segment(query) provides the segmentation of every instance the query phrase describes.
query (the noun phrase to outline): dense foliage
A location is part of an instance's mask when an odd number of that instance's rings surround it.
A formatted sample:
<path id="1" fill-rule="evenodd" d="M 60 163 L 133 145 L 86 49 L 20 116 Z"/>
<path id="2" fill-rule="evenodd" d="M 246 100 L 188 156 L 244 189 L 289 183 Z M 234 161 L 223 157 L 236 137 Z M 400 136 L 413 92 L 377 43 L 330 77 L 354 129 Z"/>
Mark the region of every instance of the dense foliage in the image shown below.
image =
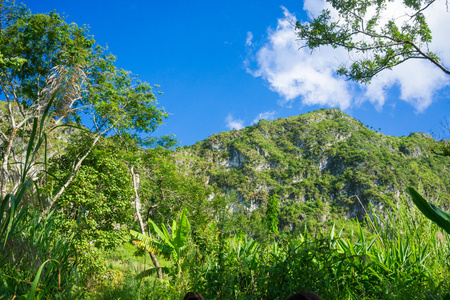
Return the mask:
<path id="1" fill-rule="evenodd" d="M 139 286 L 140 281 L 125 279 L 123 287 L 113 287 L 103 295 L 102 299 L 112 299 L 132 295 L 146 299 L 180 299 L 187 290 L 199 292 L 207 299 L 283 299 L 288 295 L 298 291 L 313 291 L 319 294 L 325 299 L 443 299 L 450 287 L 448 257 L 450 251 L 448 237 L 414 208 L 410 208 L 400 205 L 395 212 L 384 215 L 374 214 L 372 225 L 364 228 L 357 222 L 348 223 L 344 228 L 333 227 L 310 235 L 307 229 L 286 239 L 278 239 L 265 248 L 259 241 L 240 235 L 229 235 L 211 230 L 207 247 L 199 247 L 193 243 L 193 255 L 185 257 L 191 264 L 186 264 L 181 278 L 173 277 L 169 282 L 161 283 L 150 280 Z"/>
<path id="2" fill-rule="evenodd" d="M 419 133 L 413 133 L 407 137 L 390 137 L 369 129 L 360 122 L 336 109 L 314 111 L 304 115 L 271 121 L 262 120 L 256 124 L 238 131 L 222 132 L 192 146 L 183 148 L 183 152 L 199 156 L 202 164 L 198 164 L 209 178 L 209 183 L 227 190 L 235 190 L 239 201 L 244 207 L 247 214 L 262 214 L 269 195 L 278 194 L 281 203 L 280 220 L 280 229 L 289 232 L 305 223 L 312 225 L 317 221 L 334 220 L 339 217 L 351 218 L 356 217 L 362 219 L 365 213 L 363 208 L 353 195 L 357 195 L 366 208 L 370 204 L 380 209 L 392 207 L 396 203 L 405 199 L 404 189 L 409 186 L 419 187 L 428 198 L 438 202 L 444 207 L 449 207 L 449 187 L 447 183 L 450 177 L 448 166 L 450 162 L 448 157 L 434 155 L 432 149 L 435 142 L 430 136 Z"/>
<path id="3" fill-rule="evenodd" d="M 130 200 L 133 196 L 133 190 L 131 180 L 127 166 L 120 159 L 117 153 L 112 152 L 110 148 L 104 142 L 97 145 L 83 163 L 75 179 L 56 203 L 56 212 L 60 221 L 59 225 L 62 232 L 78 228 L 82 239 L 102 249 L 114 248 L 126 241 L 126 230 L 123 226 L 132 222 L 133 218 L 133 208 Z M 65 154 L 51 159 L 48 171 L 51 177 L 58 180 L 48 182 L 48 190 L 59 190 L 59 186 L 65 183 L 70 172 L 71 155 L 75 155 L 72 147 L 68 147 Z"/>
<path id="4" fill-rule="evenodd" d="M 433 205 L 448 207 L 449 158 L 433 155 L 434 141 L 424 134 L 412 134 L 408 137 L 389 137 L 373 131 L 336 109 L 315 111 L 306 115 L 268 122 L 264 120 L 240 131 L 224 132 L 191 146 L 174 150 L 174 137 L 148 138 L 140 134 L 154 131 L 166 116 L 165 110 L 158 107 L 151 87 L 114 65 L 114 57 L 96 44 L 84 28 L 68 24 L 56 13 L 33 15 L 23 6 L 1 0 L 0 56 L 1 120 L 0 126 L 2 165 L 1 173 L 0 236 L 0 299 L 180 299 L 188 291 L 200 292 L 207 299 L 279 299 L 298 291 L 313 291 L 328 299 L 442 299 L 450 288 L 450 237 L 426 216 L 447 231 L 449 216 Z M 403 192 L 406 185 L 418 186 L 433 204 L 411 194 L 425 216 L 409 203 Z M 81 126 L 81 113 L 92 118 L 92 129 Z"/>

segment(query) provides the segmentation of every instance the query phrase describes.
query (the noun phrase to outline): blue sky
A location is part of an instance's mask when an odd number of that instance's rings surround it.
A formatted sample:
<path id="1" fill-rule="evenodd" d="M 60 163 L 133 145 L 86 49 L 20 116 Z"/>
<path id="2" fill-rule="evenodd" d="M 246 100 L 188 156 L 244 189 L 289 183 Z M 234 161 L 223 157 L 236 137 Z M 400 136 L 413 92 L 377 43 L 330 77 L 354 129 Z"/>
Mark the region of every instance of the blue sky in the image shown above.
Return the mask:
<path id="1" fill-rule="evenodd" d="M 90 0 L 67 1 L 55 0 L 24 0 L 23 3 L 35 13 L 45 13 L 53 10 L 66 16 L 66 21 L 88 26 L 98 45 L 108 45 L 109 49 L 117 58 L 117 66 L 137 74 L 140 79 L 151 84 L 158 84 L 163 94 L 158 97 L 159 104 L 171 114 L 165 123 L 154 135 L 174 134 L 181 145 L 189 145 L 219 132 L 251 125 L 261 117 L 268 120 L 303 114 L 316 109 L 336 107 L 385 134 L 397 136 L 408 135 L 412 132 L 441 133 L 441 125 L 449 115 L 449 91 L 450 77 L 426 62 L 410 62 L 397 70 L 381 73 L 371 86 L 359 86 L 333 74 L 337 65 L 350 56 L 346 53 L 324 49 L 314 52 L 298 49 L 300 45 L 296 39 L 290 24 L 296 20 L 305 21 L 308 13 L 316 13 L 326 6 L 321 0 L 295 1 L 250 0 L 244 1 L 216 1 Z M 429 12 L 430 23 L 436 24 L 434 45 L 445 63 L 450 61 L 450 47 L 443 23 L 450 19 L 448 13 L 436 2 Z"/>

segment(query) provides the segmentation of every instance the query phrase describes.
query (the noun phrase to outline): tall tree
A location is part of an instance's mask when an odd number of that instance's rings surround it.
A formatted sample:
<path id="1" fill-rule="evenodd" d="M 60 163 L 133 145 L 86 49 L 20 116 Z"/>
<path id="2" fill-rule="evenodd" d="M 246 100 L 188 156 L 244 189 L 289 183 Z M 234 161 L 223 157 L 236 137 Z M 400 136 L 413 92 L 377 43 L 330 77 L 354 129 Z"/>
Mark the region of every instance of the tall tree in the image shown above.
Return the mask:
<path id="1" fill-rule="evenodd" d="M 63 122 L 71 121 L 81 123 L 81 116 L 90 117 L 91 131 L 83 131 L 88 137 L 70 165 L 70 174 L 66 181 L 50 200 L 45 212 L 49 211 L 74 179 L 83 162 L 98 142 L 100 137 L 114 131 L 119 134 L 129 132 L 134 138 L 139 139 L 141 133 L 153 132 L 162 122 L 167 115 L 163 108 L 158 107 L 152 86 L 139 80 L 136 76 L 115 66 L 115 57 L 96 44 L 85 28 L 81 28 L 74 24 L 68 24 L 57 13 L 33 14 L 25 7 L 6 0 L 0 0 L 0 95 L 4 96 L 0 111 L 1 117 L 0 131 L 2 160 L 0 179 L 2 197 L 17 186 L 13 169 L 20 166 L 23 159 L 23 143 L 27 138 L 27 133 L 33 118 L 40 118 L 45 107 L 53 100 L 50 109 L 54 115 L 47 127 L 48 130 L 58 127 Z"/>
<path id="2" fill-rule="evenodd" d="M 22 5 L 16 5 L 12 2 L 0 0 L 0 94 L 4 97 L 1 106 L 1 119 L 0 136 L 2 144 L 1 185 L 2 198 L 8 190 L 13 191 L 17 185 L 14 178 L 20 165 L 23 153 L 24 134 L 30 129 L 33 117 L 41 117 L 43 111 L 53 97 L 52 111 L 56 120 L 71 117 L 74 113 L 74 103 L 80 99 L 80 91 L 85 81 L 86 75 L 83 69 L 87 65 L 89 53 L 94 41 L 86 34 L 86 30 L 73 24 L 66 24 L 56 13 L 34 15 Z"/>
<path id="3" fill-rule="evenodd" d="M 120 153 L 114 152 L 115 148 L 108 139 L 102 138 L 83 162 L 78 173 L 73 182 L 66 190 L 56 203 L 55 207 L 60 228 L 64 233 L 71 230 L 80 231 L 78 238 L 84 242 L 91 244 L 100 249 L 112 249 L 124 243 L 127 237 L 125 233 L 133 221 L 132 201 L 133 193 L 132 182 L 127 165 L 120 158 Z M 76 144 L 81 142 L 75 137 L 72 144 L 67 147 L 63 155 L 50 159 L 48 171 L 51 175 L 47 183 L 47 190 L 57 189 L 67 181 L 67 177 L 71 175 L 70 168 L 74 156 L 78 154 L 79 148 Z"/>
<path id="4" fill-rule="evenodd" d="M 122 135 L 117 135 L 110 138 L 112 145 L 115 145 L 114 152 L 119 154 L 122 160 L 128 167 L 131 178 L 134 195 L 133 198 L 133 204 L 135 216 L 138 221 L 140 229 L 142 235 L 146 235 L 146 226 L 141 212 L 142 208 L 141 199 L 139 191 L 141 187 L 141 183 L 139 171 L 141 166 L 144 149 L 138 145 L 138 141 L 128 134 L 124 134 Z M 162 269 L 154 252 L 148 251 L 157 273 L 158 278 L 162 280 L 163 276 Z M 152 237 L 149 230 L 148 236 Z"/>
<path id="5" fill-rule="evenodd" d="M 354 60 L 350 66 L 343 66 L 338 69 L 337 73 L 345 76 L 354 81 L 366 83 L 370 82 L 373 77 L 383 70 L 390 69 L 410 59 L 424 59 L 435 65 L 444 73 L 450 75 L 450 69 L 443 65 L 438 55 L 428 48 L 432 40 L 432 35 L 424 12 L 432 5 L 441 5 L 444 11 L 447 7 L 447 1 L 425 0 L 399 0 L 405 13 L 396 18 L 385 15 L 394 1 L 390 0 L 369 0 L 365 1 L 351 0 L 326 0 L 337 12 L 337 17 L 333 17 L 329 9 L 323 10 L 321 14 L 308 22 L 296 22 L 296 32 L 299 39 L 305 41 L 305 46 L 314 49 L 323 46 L 342 47 L 348 51 L 356 54 Z M 402 10 L 397 7 L 397 11 Z"/>

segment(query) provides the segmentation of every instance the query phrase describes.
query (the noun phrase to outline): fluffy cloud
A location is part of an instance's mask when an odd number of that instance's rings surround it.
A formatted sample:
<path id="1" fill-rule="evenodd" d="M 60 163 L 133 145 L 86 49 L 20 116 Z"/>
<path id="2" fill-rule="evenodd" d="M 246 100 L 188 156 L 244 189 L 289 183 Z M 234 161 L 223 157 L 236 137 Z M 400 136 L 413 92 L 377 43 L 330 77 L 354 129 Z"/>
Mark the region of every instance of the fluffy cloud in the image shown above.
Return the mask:
<path id="1" fill-rule="evenodd" d="M 284 98 L 286 103 L 292 102 L 296 98 L 301 96 L 304 103 L 310 105 L 317 104 L 333 106 L 337 106 L 343 109 L 348 108 L 350 104 L 351 96 L 345 78 L 340 78 L 333 74 L 339 64 L 330 48 L 323 48 L 311 54 L 311 51 L 305 48 L 301 48 L 302 44 L 296 40 L 296 36 L 292 24 L 295 24 L 296 20 L 285 8 L 285 17 L 278 20 L 277 28 L 275 30 L 269 29 L 267 42 L 256 52 L 255 57 L 257 67 L 254 71 L 248 68 L 248 72 L 255 76 L 260 77 L 266 80 L 270 83 L 270 88 L 278 93 Z"/>
<path id="2" fill-rule="evenodd" d="M 226 125 L 230 130 L 235 129 L 239 130 L 243 128 L 244 128 L 244 121 L 239 119 L 234 119 L 230 113 L 225 120 L 226 121 Z"/>
<path id="3" fill-rule="evenodd" d="M 252 124 L 254 124 L 258 122 L 258 121 L 262 119 L 267 120 L 272 120 L 275 114 L 275 112 L 273 111 L 267 111 L 269 112 L 265 112 L 258 114 L 252 122 Z"/>
<path id="4" fill-rule="evenodd" d="M 345 50 L 328 47 L 323 47 L 313 52 L 305 47 L 296 38 L 293 26 L 297 20 L 286 8 L 282 7 L 285 16 L 278 20 L 277 27 L 273 29 L 269 28 L 266 42 L 257 50 L 251 59 L 254 63 L 253 67 L 247 66 L 247 71 L 256 77 L 261 77 L 270 84 L 270 89 L 278 93 L 284 100 L 284 104 L 293 103 L 297 98 L 304 104 L 338 107 L 345 109 L 365 101 L 370 101 L 380 110 L 383 106 L 386 100 L 388 89 L 394 86 L 398 86 L 400 93 L 400 98 L 414 106 L 419 111 L 424 111 L 432 102 L 434 93 L 438 90 L 449 85 L 449 77 L 429 62 L 424 60 L 411 60 L 398 66 L 391 71 L 384 71 L 375 78 L 370 85 L 358 85 L 336 75 L 335 70 L 341 65 L 351 62 L 352 54 L 348 54 Z M 447 38 L 446 29 L 450 27 L 450 19 L 445 7 L 445 3 L 437 2 L 428 8 L 425 14 L 429 23 L 434 39 L 433 44 L 429 46 L 441 56 L 444 64 L 450 64 L 450 39 Z M 317 15 L 325 8 L 330 8 L 327 2 L 315 0 L 305 0 L 303 9 L 313 16 Z M 389 3 L 386 15 L 386 20 L 397 14 L 400 21 L 402 17 L 407 17 L 406 12 L 400 12 L 398 3 Z M 337 16 L 336 11 L 331 14 Z"/>

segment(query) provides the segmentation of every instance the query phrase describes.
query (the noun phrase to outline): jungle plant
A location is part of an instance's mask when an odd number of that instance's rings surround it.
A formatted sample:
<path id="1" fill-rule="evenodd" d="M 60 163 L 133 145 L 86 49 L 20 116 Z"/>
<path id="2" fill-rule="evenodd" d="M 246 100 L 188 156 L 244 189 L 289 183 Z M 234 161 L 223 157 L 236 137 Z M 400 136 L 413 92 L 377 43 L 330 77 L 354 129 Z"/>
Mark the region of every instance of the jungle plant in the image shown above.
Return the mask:
<path id="1" fill-rule="evenodd" d="M 166 269 L 173 278 L 175 276 L 180 277 L 182 274 L 182 269 L 185 258 L 184 251 L 190 231 L 190 224 L 187 217 L 187 209 L 184 209 L 181 214 L 178 221 L 173 220 L 172 223 L 171 235 L 164 224 L 161 224 L 161 230 L 153 221 L 149 220 L 151 229 L 156 233 L 160 240 L 147 236 L 133 230 L 130 230 L 130 235 L 138 240 L 133 241 L 133 244 L 142 249 L 150 253 L 154 253 L 155 251 L 159 251 L 164 255 L 171 258 L 173 260 L 174 266 L 172 270 Z M 141 273 L 138 277 L 143 277 L 147 276 L 153 272 L 155 268 L 152 268 Z"/>
<path id="2" fill-rule="evenodd" d="M 233 238 L 227 239 L 223 265 L 208 259 L 197 275 L 194 288 L 206 296 L 213 298 L 220 296 L 242 299 L 280 299 L 299 290 L 312 290 L 326 299 L 441 299 L 449 289 L 448 270 L 445 262 L 450 250 L 446 238 L 441 236 L 438 229 L 413 207 L 399 204 L 398 211 L 387 214 L 372 212 L 375 229 L 355 221 L 341 230 L 331 229 L 322 231 L 318 229 L 313 236 L 307 228 L 299 235 L 280 242 L 273 242 L 270 250 L 252 241 Z M 267 256 L 266 251 L 270 251 L 270 261 L 266 263 L 259 258 Z M 413 230 L 420 225 L 422 230 Z"/>
<path id="3" fill-rule="evenodd" d="M 407 191 L 411 197 L 414 203 L 423 214 L 429 219 L 435 223 L 449 234 L 450 234 L 450 214 L 447 213 L 441 210 L 431 203 L 427 202 L 414 188 L 408 186 Z M 450 292 L 445 297 L 445 299 L 450 299 Z"/>
<path id="4" fill-rule="evenodd" d="M 438 208 L 434 204 L 427 202 L 413 187 L 407 187 L 407 191 L 411 197 L 414 203 L 423 214 L 428 218 L 435 223 L 440 227 L 450 234 L 450 214 L 447 213 Z"/>

